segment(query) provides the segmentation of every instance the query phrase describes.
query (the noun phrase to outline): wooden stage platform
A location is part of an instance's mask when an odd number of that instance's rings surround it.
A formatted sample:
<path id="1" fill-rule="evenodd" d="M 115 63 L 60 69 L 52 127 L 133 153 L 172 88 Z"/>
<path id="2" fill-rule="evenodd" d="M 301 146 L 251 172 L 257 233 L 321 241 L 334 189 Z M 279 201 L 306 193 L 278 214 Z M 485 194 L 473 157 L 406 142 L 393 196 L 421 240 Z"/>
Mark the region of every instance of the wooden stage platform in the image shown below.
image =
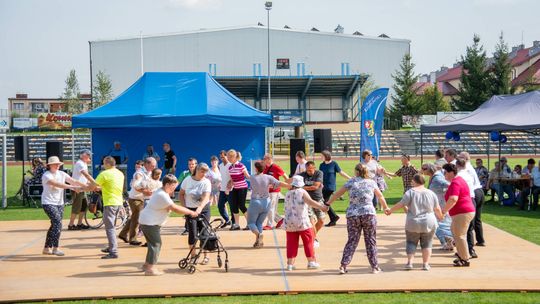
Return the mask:
<path id="1" fill-rule="evenodd" d="M 301 248 L 297 260 L 297 271 L 286 272 L 285 231 L 279 230 L 265 232 L 265 247 L 261 249 L 252 249 L 253 237 L 250 231 L 221 231 L 220 236 L 229 253 L 230 259 L 230 269 L 228 273 L 217 267 L 215 255 L 211 255 L 210 265 L 202 266 L 192 275 L 178 268 L 178 261 L 187 254 L 187 236 L 179 236 L 182 218 L 171 218 L 162 231 L 164 243 L 160 259 L 160 269 L 166 273 L 158 277 L 147 277 L 138 269 L 144 261 L 146 248 L 130 246 L 120 241 L 119 259 L 102 260 L 100 250 L 107 243 L 104 229 L 81 231 L 63 231 L 61 239 L 62 250 L 67 254 L 63 257 L 41 255 L 48 221 L 20 221 L 0 222 L 0 301 L 12 301 L 149 297 L 193 295 L 274 294 L 318 292 L 462 291 L 540 291 L 540 247 L 488 225 L 484 225 L 487 247 L 477 247 L 479 258 L 472 260 L 471 268 L 456 268 L 452 266 L 453 253 L 434 250 L 430 271 L 420 271 L 421 261 L 420 252 L 416 253 L 416 269 L 411 271 L 402 270 L 405 262 L 404 214 L 388 216 L 379 215 L 378 241 L 379 259 L 383 272 L 375 275 L 370 274 L 362 240 L 347 274 L 339 276 L 338 268 L 346 236 L 345 220 L 343 216 L 336 227 L 323 228 L 319 236 L 321 247 L 316 251 L 321 268 L 317 270 L 306 270 L 307 263 Z"/>

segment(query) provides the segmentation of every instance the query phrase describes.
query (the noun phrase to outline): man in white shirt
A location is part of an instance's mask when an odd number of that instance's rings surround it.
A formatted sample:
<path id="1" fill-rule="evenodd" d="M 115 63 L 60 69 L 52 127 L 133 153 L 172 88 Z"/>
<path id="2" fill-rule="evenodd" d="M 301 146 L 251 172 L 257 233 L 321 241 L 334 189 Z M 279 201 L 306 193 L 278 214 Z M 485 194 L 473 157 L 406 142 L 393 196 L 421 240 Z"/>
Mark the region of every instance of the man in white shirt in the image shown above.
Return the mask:
<path id="1" fill-rule="evenodd" d="M 474 219 L 471 221 L 470 226 L 468 232 L 468 238 L 469 248 L 472 249 L 474 245 L 479 246 L 485 246 L 485 240 L 483 234 L 483 228 L 481 219 L 482 209 L 485 199 L 484 194 L 483 187 L 481 183 L 475 170 L 470 162 L 470 156 L 468 152 L 461 152 L 458 157 L 465 160 L 465 170 L 473 179 L 473 190 L 474 195 L 473 202 L 475 203 L 476 211 Z M 476 239 L 476 244 L 474 244 L 474 239 Z"/>
<path id="2" fill-rule="evenodd" d="M 156 159 L 152 157 L 147 157 L 144 162 L 143 169 L 134 173 L 131 183 L 131 188 L 128 194 L 129 196 L 128 203 L 131 210 L 131 215 L 118 236 L 121 240 L 134 246 L 140 246 L 141 242 L 137 240 L 137 234 L 139 223 L 139 217 L 144 205 L 144 201 L 149 199 L 153 192 L 148 187 L 148 182 L 151 178 L 151 174 L 157 165 Z"/>
<path id="3" fill-rule="evenodd" d="M 82 221 L 88 205 L 87 198 L 85 192 L 82 191 L 77 193 L 72 192 L 72 207 L 69 224 L 68 225 L 68 230 L 76 230 L 87 229 L 90 227 L 82 223 Z M 79 156 L 79 160 L 74 164 L 72 172 L 72 178 L 84 184 L 88 184 L 88 181 L 93 181 L 93 179 L 88 172 L 88 165 L 91 161 L 91 156 L 92 154 L 90 150 L 86 149 L 82 150 Z M 77 225 L 74 224 L 75 220 L 78 215 L 78 220 Z"/>

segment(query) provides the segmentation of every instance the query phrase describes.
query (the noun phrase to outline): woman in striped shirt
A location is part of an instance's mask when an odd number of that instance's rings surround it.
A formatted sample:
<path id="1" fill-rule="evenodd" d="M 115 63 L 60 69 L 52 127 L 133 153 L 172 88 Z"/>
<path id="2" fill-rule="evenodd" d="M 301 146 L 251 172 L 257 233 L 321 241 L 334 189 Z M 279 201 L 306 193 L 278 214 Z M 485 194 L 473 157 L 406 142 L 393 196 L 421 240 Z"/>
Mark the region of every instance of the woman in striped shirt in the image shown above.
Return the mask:
<path id="1" fill-rule="evenodd" d="M 236 223 L 231 226 L 230 230 L 240 230 L 239 221 L 239 211 L 242 211 L 247 220 L 246 195 L 247 197 L 248 185 L 246 179 L 250 177 L 250 176 L 245 165 L 240 162 L 241 158 L 240 153 L 232 149 L 227 152 L 227 158 L 231 165 L 229 169 L 230 180 L 228 185 L 228 189 L 232 189 L 229 194 L 229 201 L 231 210 Z M 250 230 L 247 226 L 244 230 Z"/>

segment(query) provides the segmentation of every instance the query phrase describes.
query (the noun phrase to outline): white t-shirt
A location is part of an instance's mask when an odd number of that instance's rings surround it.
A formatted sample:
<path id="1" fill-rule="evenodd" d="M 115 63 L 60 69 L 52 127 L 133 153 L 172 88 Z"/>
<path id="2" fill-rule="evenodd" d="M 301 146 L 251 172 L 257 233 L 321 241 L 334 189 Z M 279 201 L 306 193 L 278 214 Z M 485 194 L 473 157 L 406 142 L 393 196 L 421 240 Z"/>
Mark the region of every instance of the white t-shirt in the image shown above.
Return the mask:
<path id="1" fill-rule="evenodd" d="M 85 176 L 80 172 L 85 171 L 89 172 L 88 171 L 88 165 L 83 161 L 79 159 L 75 164 L 73 168 L 72 177 L 73 179 L 85 184 L 87 183 L 87 180 Z"/>
<path id="2" fill-rule="evenodd" d="M 463 178 L 466 182 L 468 186 L 470 193 L 471 198 L 473 198 L 475 197 L 474 190 L 474 180 L 472 176 L 464 169 L 460 170 L 459 169 L 457 176 L 459 176 Z"/>
<path id="3" fill-rule="evenodd" d="M 198 208 L 202 203 L 201 198 L 204 193 L 211 193 L 211 183 L 206 177 L 198 181 L 194 180 L 192 176 L 188 176 L 183 180 L 181 187 L 185 192 L 185 201 L 186 207 L 191 208 Z"/>
<path id="4" fill-rule="evenodd" d="M 169 207 L 174 204 L 174 203 L 167 192 L 160 188 L 153 193 L 148 203 L 141 212 L 139 219 L 139 223 L 143 225 L 148 225 L 150 226 L 157 225 L 161 226 L 164 225 L 168 217 L 169 212 Z"/>
<path id="5" fill-rule="evenodd" d="M 58 169 L 54 175 L 50 171 L 46 171 L 43 176 L 42 179 L 43 190 L 41 199 L 42 205 L 64 205 L 64 188 L 58 188 L 52 185 L 48 184 L 49 181 L 55 181 L 61 184 L 64 184 L 66 179 L 70 175 Z"/>
<path id="6" fill-rule="evenodd" d="M 147 183 L 150 178 L 146 172 L 141 170 L 134 173 L 131 183 L 131 188 L 128 194 L 130 199 L 136 199 L 141 200 L 145 199 L 145 197 L 143 193 L 136 190 L 137 189 L 143 189 L 148 188 L 148 187 Z M 141 176 L 140 177 L 137 181 L 136 178 L 137 176 Z"/>
<path id="7" fill-rule="evenodd" d="M 224 191 L 224 193 L 227 189 L 227 185 L 230 179 L 229 170 L 230 165 L 231 167 L 231 163 L 227 163 L 227 164 L 220 163 L 219 165 L 219 169 L 221 176 L 222 181 L 221 182 L 220 191 Z"/>
<path id="8" fill-rule="evenodd" d="M 306 165 L 307 161 L 302 162 L 304 163 L 298 163 L 295 171 L 294 175 L 297 175 L 306 171 Z"/>

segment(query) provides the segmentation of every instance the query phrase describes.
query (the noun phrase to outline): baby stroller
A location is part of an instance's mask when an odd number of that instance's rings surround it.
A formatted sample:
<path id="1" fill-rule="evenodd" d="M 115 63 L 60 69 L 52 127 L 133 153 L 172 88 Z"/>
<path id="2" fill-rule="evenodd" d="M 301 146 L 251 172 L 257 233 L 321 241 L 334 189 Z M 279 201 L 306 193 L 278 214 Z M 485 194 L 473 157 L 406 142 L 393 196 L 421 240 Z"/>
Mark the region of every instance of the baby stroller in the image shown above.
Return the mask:
<path id="1" fill-rule="evenodd" d="M 223 265 L 226 273 L 229 268 L 228 254 L 222 244 L 216 231 L 218 227 L 223 224 L 223 220 L 219 219 L 216 219 L 210 222 L 203 216 L 198 216 L 197 221 L 201 223 L 202 229 L 199 230 L 197 238 L 199 244 L 192 247 L 187 256 L 179 261 L 178 265 L 182 269 L 187 269 L 189 274 L 193 274 L 196 270 L 196 266 L 197 262 L 201 256 L 201 254 L 217 252 L 217 264 L 220 269 Z M 221 253 L 225 253 L 225 261 L 223 262 L 221 257 Z"/>

